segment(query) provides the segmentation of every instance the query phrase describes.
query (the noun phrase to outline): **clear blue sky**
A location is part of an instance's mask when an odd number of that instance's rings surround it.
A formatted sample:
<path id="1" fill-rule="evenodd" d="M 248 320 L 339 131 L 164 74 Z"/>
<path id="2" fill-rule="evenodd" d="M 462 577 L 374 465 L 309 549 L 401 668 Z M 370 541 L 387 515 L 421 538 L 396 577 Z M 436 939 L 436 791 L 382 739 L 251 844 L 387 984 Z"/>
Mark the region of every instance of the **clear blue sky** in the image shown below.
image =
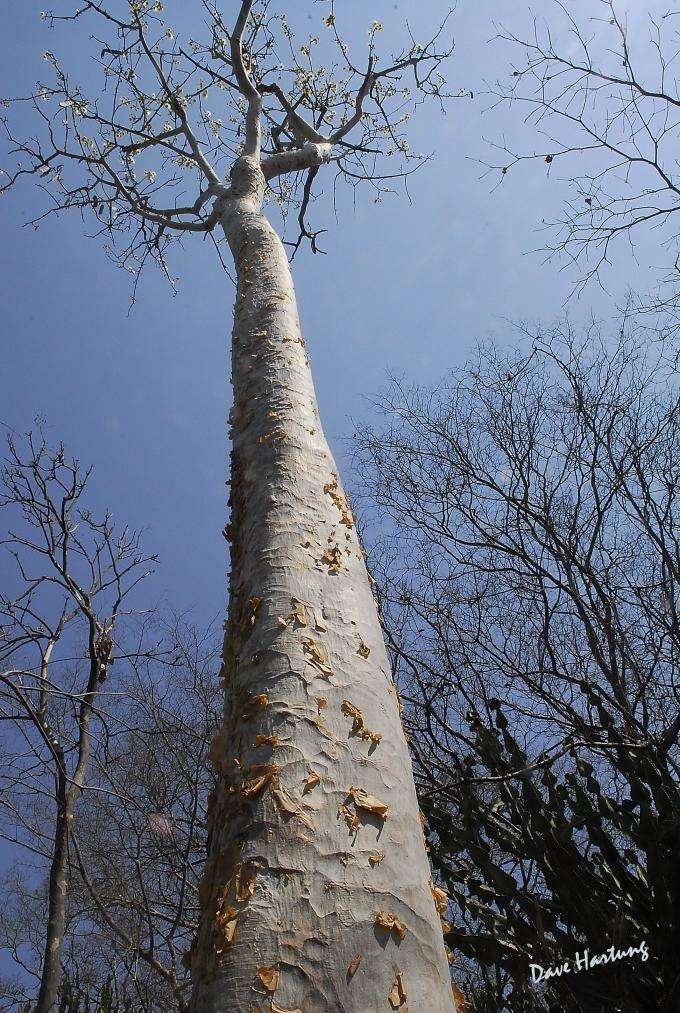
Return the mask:
<path id="1" fill-rule="evenodd" d="M 191 236 L 176 263 L 183 278 L 176 298 L 157 274 L 149 273 L 129 316 L 130 277 L 112 267 L 97 241 L 87 240 L 78 216 L 63 216 L 35 232 L 20 225 L 39 206 L 30 182 L 0 204 L 1 420 L 22 432 L 37 414 L 47 417 L 51 434 L 85 462 L 95 463 L 93 502 L 133 526 L 146 528 L 145 548 L 162 556 L 154 591 L 178 609 L 193 608 L 196 621 L 219 614 L 225 606 L 227 555 L 221 532 L 226 513 L 228 356 L 233 291 L 209 244 Z M 341 201 L 340 222 L 327 219 L 326 257 L 300 253 L 294 266 L 300 308 L 326 430 L 349 486 L 343 440 L 352 433 L 351 418 L 366 418 L 365 396 L 382 387 L 388 370 L 419 382 L 434 381 L 463 358 L 478 338 L 494 335 L 499 341 L 514 340 L 508 319 L 550 319 L 559 313 L 575 278 L 529 252 L 542 242 L 534 229 L 557 212 L 564 189 L 556 175 L 549 178 L 543 165 L 521 167 L 495 192 L 475 160 L 489 156 L 484 139 L 517 138 L 523 133 L 519 113 L 486 110 L 484 80 L 507 75 L 510 52 L 492 39 L 494 18 L 520 30 L 531 26 L 527 0 L 460 0 L 453 24 L 458 49 L 449 71 L 451 86 L 471 89 L 476 97 L 451 103 L 446 117 L 426 108 L 414 126 L 412 146 L 436 156 L 410 184 L 411 205 L 402 195 L 375 206 L 369 194 Z M 48 31 L 38 15 L 42 6 L 58 6 L 58 0 L 12 0 L 4 6 L 6 31 L 0 44 L 0 98 L 29 90 L 45 69 L 40 57 L 47 47 L 84 68 L 81 29 L 68 38 Z M 409 18 L 415 32 L 437 22 L 449 5 L 442 1 L 342 0 L 342 19 L 360 43 L 371 20 L 379 17 L 387 31 Z M 644 287 L 650 250 L 642 248 L 640 265 L 622 253 L 610 278 L 613 297 L 621 297 L 627 285 Z M 571 310 L 577 316 L 591 309 L 609 318 L 614 312 L 611 297 L 592 287 Z M 192 3 L 167 0 L 168 20 L 182 29 L 190 27 Z M 295 0 L 283 5 L 303 22 L 309 9 L 320 23 L 322 8 Z M 575 0 L 568 5 L 575 11 L 592 11 L 592 0 Z"/>

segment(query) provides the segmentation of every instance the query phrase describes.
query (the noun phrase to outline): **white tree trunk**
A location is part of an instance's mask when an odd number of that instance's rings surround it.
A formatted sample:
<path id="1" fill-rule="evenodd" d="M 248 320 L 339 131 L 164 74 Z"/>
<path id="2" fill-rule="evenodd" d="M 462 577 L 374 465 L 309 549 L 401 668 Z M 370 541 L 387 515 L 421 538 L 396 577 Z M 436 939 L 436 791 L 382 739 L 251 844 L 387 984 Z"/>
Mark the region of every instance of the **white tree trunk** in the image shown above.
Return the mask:
<path id="1" fill-rule="evenodd" d="M 211 852 L 202 887 L 203 922 L 192 952 L 194 1013 L 375 1011 L 396 1009 L 422 1013 L 450 1013 L 455 1009 L 439 917 L 434 901 L 409 756 L 381 630 L 359 540 L 321 424 L 284 246 L 261 212 L 263 179 L 257 163 L 242 157 L 232 172 L 234 196 L 223 203 L 222 224 L 236 264 L 238 283 L 233 340 L 232 571 L 224 666 L 227 699 L 224 730 L 212 750 L 223 776 L 211 809 Z"/>

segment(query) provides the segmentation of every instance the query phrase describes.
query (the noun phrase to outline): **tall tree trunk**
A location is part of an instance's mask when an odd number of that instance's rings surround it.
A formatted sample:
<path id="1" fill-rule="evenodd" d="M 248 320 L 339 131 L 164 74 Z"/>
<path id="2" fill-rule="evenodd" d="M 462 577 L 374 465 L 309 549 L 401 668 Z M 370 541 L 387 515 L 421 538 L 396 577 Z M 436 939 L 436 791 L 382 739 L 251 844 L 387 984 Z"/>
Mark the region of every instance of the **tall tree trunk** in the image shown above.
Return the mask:
<path id="1" fill-rule="evenodd" d="M 68 887 L 68 849 L 70 810 L 67 788 L 63 754 L 60 753 L 59 759 L 62 768 L 57 775 L 57 809 L 54 845 L 49 877 L 48 916 L 44 954 L 39 993 L 34 1013 L 53 1013 L 56 1004 L 61 975 L 61 959 L 65 930 Z"/>
<path id="2" fill-rule="evenodd" d="M 254 1010 L 344 1011 L 405 1010 L 450 1013 L 455 1010 L 439 917 L 433 896 L 410 762 L 395 689 L 359 540 L 320 421 L 285 249 L 261 211 L 264 181 L 256 161 L 241 157 L 232 171 L 233 196 L 222 205 L 222 224 L 235 261 L 238 280 L 233 338 L 232 569 L 223 669 L 226 688 L 225 726 L 212 751 L 222 775 L 211 808 L 211 854 L 201 888 L 204 915 L 192 955 L 194 1013 L 250 1013 Z"/>

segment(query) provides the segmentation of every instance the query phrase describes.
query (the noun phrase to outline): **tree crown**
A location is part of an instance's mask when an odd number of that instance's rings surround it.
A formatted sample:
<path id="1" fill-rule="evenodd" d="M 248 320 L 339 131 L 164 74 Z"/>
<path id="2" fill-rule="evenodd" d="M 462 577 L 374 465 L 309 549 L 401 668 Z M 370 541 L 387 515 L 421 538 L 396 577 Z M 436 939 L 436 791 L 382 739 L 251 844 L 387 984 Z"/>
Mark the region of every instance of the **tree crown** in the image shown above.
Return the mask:
<path id="1" fill-rule="evenodd" d="M 410 151 L 405 128 L 415 108 L 425 99 L 449 99 L 441 67 L 454 48 L 445 39 L 448 16 L 429 40 L 420 44 L 409 31 L 405 47 L 383 59 L 377 52 L 382 23 L 372 21 L 362 62 L 354 58 L 340 31 L 333 0 L 319 14 L 319 32 L 299 46 L 286 14 L 275 12 L 269 0 L 243 0 L 233 20 L 209 0 L 197 0 L 196 12 L 203 16 L 198 38 L 187 37 L 171 28 L 162 0 L 85 0 L 71 13 L 40 12 L 49 26 L 88 21 L 95 30 L 90 39 L 102 78 L 99 94 L 88 95 L 51 49 L 42 55 L 51 73 L 27 96 L 3 100 L 6 107 L 30 103 L 39 121 L 34 137 L 18 138 L 8 120 L 3 121 L 16 165 L 5 173 L 4 192 L 25 176 L 36 176 L 48 204 L 31 222 L 37 226 L 45 217 L 74 207 L 94 222 L 116 262 L 137 277 L 148 259 L 156 261 L 170 278 L 165 256 L 169 243 L 188 231 L 211 235 L 220 217 L 220 199 L 238 195 L 227 175 L 240 156 L 258 163 L 270 192 L 285 212 L 298 207 L 299 236 L 291 245 L 295 252 L 306 238 L 316 253 L 318 232 L 311 231 L 305 220 L 319 167 L 328 163 L 351 186 L 369 182 L 379 199 L 395 179 L 405 179 L 427 157 Z"/>

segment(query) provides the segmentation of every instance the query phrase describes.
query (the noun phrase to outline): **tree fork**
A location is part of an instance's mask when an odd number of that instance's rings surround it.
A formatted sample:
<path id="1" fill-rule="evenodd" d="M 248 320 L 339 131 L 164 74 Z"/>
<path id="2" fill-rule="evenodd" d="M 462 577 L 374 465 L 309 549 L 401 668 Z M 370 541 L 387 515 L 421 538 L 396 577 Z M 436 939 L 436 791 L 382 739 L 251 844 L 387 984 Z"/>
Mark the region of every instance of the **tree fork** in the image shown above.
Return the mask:
<path id="1" fill-rule="evenodd" d="M 203 919 L 192 953 L 194 1013 L 280 1008 L 322 1013 L 407 1008 L 445 1013 L 455 1010 L 438 911 L 434 900 L 407 745 L 375 603 L 355 526 L 321 425 L 289 267 L 282 242 L 261 211 L 265 180 L 255 159 L 240 158 L 232 171 L 232 194 L 220 207 L 221 222 L 235 261 L 238 280 L 233 341 L 232 565 L 223 672 L 226 686 L 225 721 L 212 753 L 221 774 L 211 808 L 210 856 L 202 887 Z"/>

